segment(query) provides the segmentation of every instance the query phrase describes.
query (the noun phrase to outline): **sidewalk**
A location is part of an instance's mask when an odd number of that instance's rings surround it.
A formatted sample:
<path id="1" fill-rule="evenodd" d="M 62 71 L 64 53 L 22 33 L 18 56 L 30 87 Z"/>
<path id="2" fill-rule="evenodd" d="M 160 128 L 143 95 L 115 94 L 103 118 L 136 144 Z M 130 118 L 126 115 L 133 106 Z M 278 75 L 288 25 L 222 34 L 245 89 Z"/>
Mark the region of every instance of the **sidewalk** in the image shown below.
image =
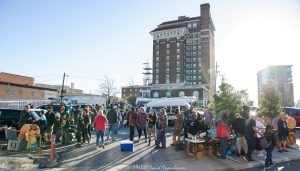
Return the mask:
<path id="1" fill-rule="evenodd" d="M 252 156 L 255 161 L 247 163 L 241 158 L 235 156 L 224 160 L 206 156 L 198 159 L 188 157 L 181 147 L 170 146 L 172 139 L 171 134 L 167 134 L 167 149 L 154 149 L 154 140 L 149 148 L 143 138 L 140 143 L 135 143 L 135 152 L 121 152 L 119 147 L 120 141 L 129 137 L 129 132 L 128 128 L 122 128 L 116 136 L 113 142 L 107 142 L 105 149 L 99 148 L 101 149 L 96 148 L 95 141 L 95 136 L 90 144 L 85 144 L 80 148 L 75 148 L 75 142 L 74 144 L 57 148 L 57 152 L 59 157 L 59 165 L 55 166 L 55 170 L 127 170 L 171 170 L 169 169 L 178 170 L 206 170 L 210 171 L 215 170 L 236 170 L 261 166 L 264 166 L 264 157 L 259 157 L 254 154 Z M 274 163 L 280 163 L 300 159 L 300 149 L 287 149 L 291 152 L 279 153 L 275 150 L 273 152 L 273 159 Z M 1 152 L 0 156 L 4 156 L 27 157 L 23 154 L 16 154 L 16 152 Z M 45 159 L 49 158 L 49 150 L 44 150 L 43 158 Z M 28 157 L 37 159 L 38 155 L 36 154 L 29 154 Z M 134 140 L 138 140 L 136 136 Z"/>

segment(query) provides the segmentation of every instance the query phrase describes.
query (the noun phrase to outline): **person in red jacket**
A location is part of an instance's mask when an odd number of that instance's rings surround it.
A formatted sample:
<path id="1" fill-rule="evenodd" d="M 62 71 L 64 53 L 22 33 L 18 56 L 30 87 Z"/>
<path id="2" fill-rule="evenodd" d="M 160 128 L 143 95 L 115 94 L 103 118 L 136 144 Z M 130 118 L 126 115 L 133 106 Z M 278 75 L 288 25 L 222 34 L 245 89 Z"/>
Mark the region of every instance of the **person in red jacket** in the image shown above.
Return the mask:
<path id="1" fill-rule="evenodd" d="M 96 144 L 97 148 L 98 146 L 100 147 L 102 144 L 103 150 L 105 148 L 104 143 L 104 134 L 106 129 L 106 125 L 108 122 L 107 117 L 103 115 L 103 111 L 101 110 L 99 110 L 98 114 L 95 118 L 93 124 L 94 122 L 94 126 L 96 131 Z M 101 143 L 102 141 L 101 145 L 99 143 L 99 139 L 101 135 Z"/>
<path id="2" fill-rule="evenodd" d="M 221 159 L 225 159 L 227 150 L 227 146 L 228 134 L 228 128 L 226 124 L 223 120 L 220 120 L 217 124 L 216 130 L 217 138 L 219 138 L 220 142 L 221 152 Z"/>

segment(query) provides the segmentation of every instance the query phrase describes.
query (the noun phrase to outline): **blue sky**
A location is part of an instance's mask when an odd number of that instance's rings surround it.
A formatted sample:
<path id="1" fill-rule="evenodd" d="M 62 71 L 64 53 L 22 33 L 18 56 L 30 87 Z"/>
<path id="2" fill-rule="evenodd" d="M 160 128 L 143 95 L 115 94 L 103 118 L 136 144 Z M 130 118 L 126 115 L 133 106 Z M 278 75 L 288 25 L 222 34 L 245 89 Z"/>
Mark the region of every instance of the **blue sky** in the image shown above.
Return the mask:
<path id="1" fill-rule="evenodd" d="M 136 84 L 142 84 L 142 63 L 147 60 L 152 63 L 152 39 L 149 32 L 162 22 L 173 20 L 182 15 L 193 17 L 200 15 L 200 4 L 209 2 L 211 6 L 211 15 L 216 28 L 215 36 L 216 54 L 216 59 L 220 66 L 221 71 L 229 82 L 237 89 L 248 89 L 252 100 L 256 100 L 257 93 L 256 76 L 257 71 L 273 64 L 292 64 L 295 89 L 295 99 L 300 99 L 300 71 L 299 52 L 300 36 L 300 1 L 294 0 L 283 1 L 277 0 L 261 1 L 257 0 L 247 1 L 226 1 L 218 0 L 212 1 L 190 0 L 149 0 L 145 1 L 131 0 L 90 1 L 68 0 L 63 1 L 59 0 L 44 1 L 34 0 L 1 0 L 0 5 L 0 61 L 0 71 L 35 77 L 36 81 L 51 84 L 61 84 L 63 72 L 70 76 L 65 79 L 68 86 L 73 81 L 76 88 L 82 89 L 86 92 L 95 92 L 101 79 L 106 75 L 115 80 L 117 86 L 128 85 L 129 77 L 133 77 Z"/>

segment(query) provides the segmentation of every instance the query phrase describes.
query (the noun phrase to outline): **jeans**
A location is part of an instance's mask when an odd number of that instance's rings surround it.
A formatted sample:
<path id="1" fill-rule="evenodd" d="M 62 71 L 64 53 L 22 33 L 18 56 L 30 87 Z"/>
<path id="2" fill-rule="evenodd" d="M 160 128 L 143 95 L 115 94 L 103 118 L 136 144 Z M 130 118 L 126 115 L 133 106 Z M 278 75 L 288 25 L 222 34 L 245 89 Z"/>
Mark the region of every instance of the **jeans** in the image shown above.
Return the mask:
<path id="1" fill-rule="evenodd" d="M 246 137 L 248 147 L 247 154 L 248 159 L 252 159 L 251 156 L 252 152 L 256 149 L 256 139 L 253 137 Z"/>
<path id="2" fill-rule="evenodd" d="M 228 138 L 226 137 L 221 137 L 220 140 L 221 154 L 221 158 L 224 159 L 226 158 L 227 146 L 227 142 Z"/>
<path id="3" fill-rule="evenodd" d="M 111 136 L 111 133 L 113 130 L 116 135 L 117 133 L 118 125 L 118 121 L 117 123 L 109 123 L 109 127 L 107 137 L 108 140 Z"/>
<path id="4" fill-rule="evenodd" d="M 161 142 L 162 145 L 162 148 L 166 148 L 166 136 L 164 132 L 160 129 L 157 129 L 157 142 L 156 147 L 159 147 Z"/>
<path id="5" fill-rule="evenodd" d="M 141 138 L 142 130 L 143 130 L 145 138 L 146 141 L 147 139 L 147 134 L 146 129 L 138 129 L 139 140 Z"/>
<path id="6" fill-rule="evenodd" d="M 272 159 L 272 149 L 270 148 L 266 148 L 268 149 L 265 149 L 267 153 L 265 161 L 265 165 L 269 165 L 273 164 Z"/>
<path id="7" fill-rule="evenodd" d="M 104 145 L 104 138 L 105 130 L 96 130 L 96 144 L 98 147 L 99 144 L 99 140 L 101 136 L 101 144 Z"/>
<path id="8" fill-rule="evenodd" d="M 134 139 L 134 132 L 135 126 L 134 125 L 130 125 L 130 141 L 133 141 Z"/>
<path id="9" fill-rule="evenodd" d="M 187 131 L 188 127 L 184 127 L 183 130 L 184 128 L 184 138 L 188 138 L 188 132 Z"/>

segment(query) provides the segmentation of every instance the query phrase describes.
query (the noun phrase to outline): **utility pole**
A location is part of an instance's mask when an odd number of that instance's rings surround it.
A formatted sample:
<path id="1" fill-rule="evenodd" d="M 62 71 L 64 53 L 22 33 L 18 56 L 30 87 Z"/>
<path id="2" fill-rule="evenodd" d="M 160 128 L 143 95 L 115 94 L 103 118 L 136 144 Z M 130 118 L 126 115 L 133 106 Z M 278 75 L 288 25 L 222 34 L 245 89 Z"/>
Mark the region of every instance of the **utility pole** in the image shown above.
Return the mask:
<path id="1" fill-rule="evenodd" d="M 221 77 L 221 82 L 224 83 L 225 81 L 225 75 L 224 74 L 220 75 Z"/>
<path id="2" fill-rule="evenodd" d="M 217 69 L 220 67 L 217 63 L 216 61 L 215 72 L 215 85 L 214 89 L 215 87 L 214 92 L 216 92 L 217 86 L 217 80 L 218 74 L 221 72 Z"/>
<path id="3" fill-rule="evenodd" d="M 63 80 L 61 92 L 61 97 L 60 95 L 61 99 L 61 106 L 63 103 L 62 102 L 64 95 L 63 97 L 64 86 L 65 76 L 66 76 L 64 72 L 63 79 Z"/>

